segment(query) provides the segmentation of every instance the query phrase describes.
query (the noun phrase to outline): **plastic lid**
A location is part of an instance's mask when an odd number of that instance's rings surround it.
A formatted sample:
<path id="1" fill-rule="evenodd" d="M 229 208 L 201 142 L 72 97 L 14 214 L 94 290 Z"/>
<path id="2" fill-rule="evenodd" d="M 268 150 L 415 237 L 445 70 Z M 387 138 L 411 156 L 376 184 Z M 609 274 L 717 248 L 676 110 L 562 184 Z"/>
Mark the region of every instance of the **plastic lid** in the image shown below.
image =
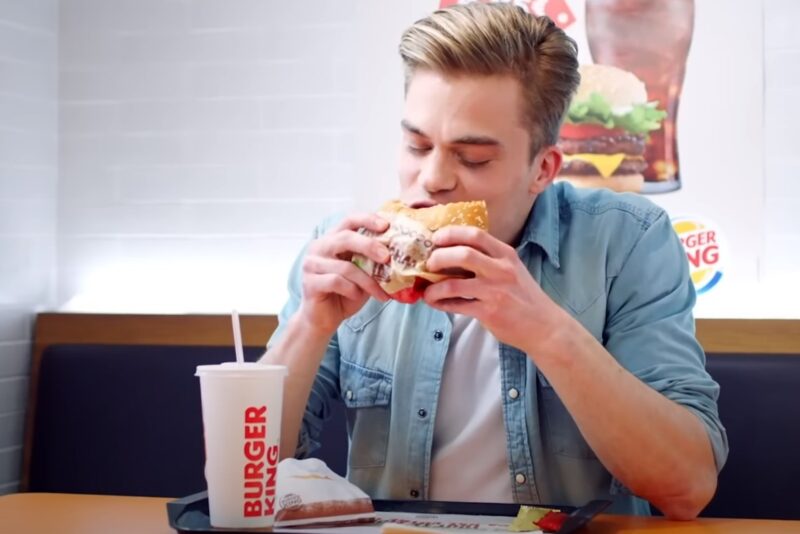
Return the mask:
<path id="1" fill-rule="evenodd" d="M 195 376 L 214 374 L 223 374 L 227 376 L 237 375 L 246 376 L 251 376 L 265 374 L 278 374 L 282 377 L 288 375 L 288 367 L 281 365 L 267 364 L 263 364 L 255 362 L 239 362 L 231 361 L 213 365 L 203 365 L 197 366 Z"/>

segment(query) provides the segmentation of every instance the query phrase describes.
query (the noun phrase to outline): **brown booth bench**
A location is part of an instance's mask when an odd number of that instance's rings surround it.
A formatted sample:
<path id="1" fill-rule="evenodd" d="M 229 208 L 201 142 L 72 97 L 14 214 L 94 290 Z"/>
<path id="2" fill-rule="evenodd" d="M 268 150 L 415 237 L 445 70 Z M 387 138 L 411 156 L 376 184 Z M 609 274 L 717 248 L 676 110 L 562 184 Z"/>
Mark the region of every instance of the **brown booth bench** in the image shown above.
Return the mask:
<path id="1" fill-rule="evenodd" d="M 25 443 L 22 490 L 29 491 L 180 497 L 204 489 L 202 431 L 198 383 L 193 374 L 196 365 L 234 359 L 228 315 L 117 315 L 44 313 L 37 316 Z M 728 432 L 731 448 L 730 458 L 720 477 L 718 492 L 703 516 L 800 519 L 800 321 L 698 320 L 698 337 L 707 352 L 709 371 L 721 385 L 720 413 Z M 344 474 L 347 443 L 343 405 L 333 406 L 318 455 L 337 471 Z M 242 331 L 247 360 L 257 360 L 277 322 L 274 316 L 242 316 Z"/>

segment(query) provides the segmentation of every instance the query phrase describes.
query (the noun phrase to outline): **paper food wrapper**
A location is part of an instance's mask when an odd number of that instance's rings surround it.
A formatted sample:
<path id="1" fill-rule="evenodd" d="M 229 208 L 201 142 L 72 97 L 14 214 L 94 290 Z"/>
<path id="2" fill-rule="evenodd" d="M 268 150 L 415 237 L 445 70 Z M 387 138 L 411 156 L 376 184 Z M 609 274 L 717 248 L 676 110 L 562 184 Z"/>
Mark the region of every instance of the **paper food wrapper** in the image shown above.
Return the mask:
<path id="1" fill-rule="evenodd" d="M 278 464 L 275 527 L 286 527 L 304 525 L 323 525 L 327 526 L 374 522 L 376 517 L 371 500 L 365 492 L 329 469 L 323 461 L 313 458 L 301 460 L 287 458 Z"/>
<path id="2" fill-rule="evenodd" d="M 422 223 L 404 216 L 383 212 L 378 213 L 391 222 L 390 226 L 383 234 L 377 234 L 363 229 L 359 231 L 370 237 L 374 237 L 388 248 L 390 253 L 390 262 L 386 264 L 379 264 L 361 255 L 355 255 L 352 261 L 376 279 L 388 295 L 414 285 L 415 277 L 422 278 L 432 283 L 449 277 L 440 273 L 431 273 L 426 270 L 426 262 L 434 248 L 432 237 L 433 233 Z"/>

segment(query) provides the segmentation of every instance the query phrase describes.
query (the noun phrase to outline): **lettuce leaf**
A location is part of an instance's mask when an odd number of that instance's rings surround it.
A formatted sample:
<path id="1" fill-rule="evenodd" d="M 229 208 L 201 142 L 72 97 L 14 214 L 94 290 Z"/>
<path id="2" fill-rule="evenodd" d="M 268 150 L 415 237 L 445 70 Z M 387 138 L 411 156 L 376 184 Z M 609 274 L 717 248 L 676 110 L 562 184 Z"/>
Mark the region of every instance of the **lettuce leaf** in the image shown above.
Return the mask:
<path id="1" fill-rule="evenodd" d="M 611 106 L 599 93 L 593 92 L 588 99 L 579 102 L 573 101 L 570 105 L 565 122 L 575 124 L 585 123 L 600 124 L 607 128 L 620 128 L 634 134 L 645 134 L 661 127 L 661 121 L 666 117 L 667 113 L 657 108 L 658 103 L 654 101 L 641 104 L 636 104 L 621 112 L 617 110 L 613 110 Z"/>

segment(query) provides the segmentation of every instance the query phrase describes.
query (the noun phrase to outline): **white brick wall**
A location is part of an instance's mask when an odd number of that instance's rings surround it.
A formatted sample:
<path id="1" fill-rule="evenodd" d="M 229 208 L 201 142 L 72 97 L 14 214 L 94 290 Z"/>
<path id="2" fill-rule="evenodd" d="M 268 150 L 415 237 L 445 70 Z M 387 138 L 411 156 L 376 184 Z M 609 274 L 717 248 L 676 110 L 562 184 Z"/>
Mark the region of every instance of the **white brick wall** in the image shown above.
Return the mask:
<path id="1" fill-rule="evenodd" d="M 800 35 L 795 24 L 800 18 L 800 3 L 795 0 L 765 0 L 765 224 L 765 250 L 762 277 L 777 288 L 797 287 L 797 275 L 800 269 L 800 154 L 797 143 L 797 126 L 800 122 L 800 107 L 796 103 L 800 97 Z"/>
<path id="2" fill-rule="evenodd" d="M 298 250 L 322 215 L 351 206 L 354 185 L 351 147 L 354 128 L 356 46 L 353 34 L 355 1 L 271 2 L 260 0 L 62 0 L 59 42 L 60 86 L 59 302 L 72 309 L 100 306 L 105 308 L 188 311 L 220 311 L 235 307 L 243 311 L 276 312 L 285 298 L 285 274 Z M 108 294 L 113 287 L 112 302 L 98 300 Z"/>
<path id="3" fill-rule="evenodd" d="M 247 265 L 259 272 L 271 268 L 283 273 L 314 222 L 324 213 L 352 204 L 363 210 L 395 192 L 394 171 L 402 79 L 395 47 L 401 30 L 435 4 L 435 0 L 413 0 L 405 2 L 217 0 L 62 0 L 60 41 L 61 154 L 59 302 L 71 307 L 106 305 L 91 295 L 107 291 L 92 287 L 97 272 L 119 284 L 140 284 L 152 303 L 161 301 L 155 287 L 188 293 L 187 281 L 178 275 L 169 280 L 122 280 L 128 262 L 165 241 L 189 253 L 203 239 L 250 241 L 271 250 L 270 239 L 293 243 L 284 255 L 270 254 L 261 265 Z M 791 22 L 797 18 L 800 3 L 793 0 L 764 0 L 765 21 L 766 232 L 760 272 L 762 280 L 791 279 L 800 264 L 800 223 L 794 209 L 800 197 L 800 160 L 793 149 L 797 109 L 787 105 L 800 91 L 799 42 Z M 231 305 L 264 312 L 274 312 L 284 296 L 282 281 L 256 276 L 226 296 Z M 220 293 L 225 270 L 210 272 L 209 259 L 193 255 L 197 272 L 208 280 L 205 290 Z M 36 84 L 46 75 L 32 70 L 14 84 Z M 6 148 L 18 158 L 34 160 L 38 154 L 22 147 Z M 103 243 L 114 243 L 113 261 L 100 259 Z M 91 278 L 81 251 L 95 251 Z M 228 262 L 233 269 L 257 256 L 256 252 Z M 283 223 L 281 212 L 293 215 Z"/>
<path id="4" fill-rule="evenodd" d="M 57 0 L 5 0 L 0 3 L 0 494 L 15 491 L 18 484 L 30 358 L 30 344 L 33 311 L 54 306 L 57 157 Z"/>

